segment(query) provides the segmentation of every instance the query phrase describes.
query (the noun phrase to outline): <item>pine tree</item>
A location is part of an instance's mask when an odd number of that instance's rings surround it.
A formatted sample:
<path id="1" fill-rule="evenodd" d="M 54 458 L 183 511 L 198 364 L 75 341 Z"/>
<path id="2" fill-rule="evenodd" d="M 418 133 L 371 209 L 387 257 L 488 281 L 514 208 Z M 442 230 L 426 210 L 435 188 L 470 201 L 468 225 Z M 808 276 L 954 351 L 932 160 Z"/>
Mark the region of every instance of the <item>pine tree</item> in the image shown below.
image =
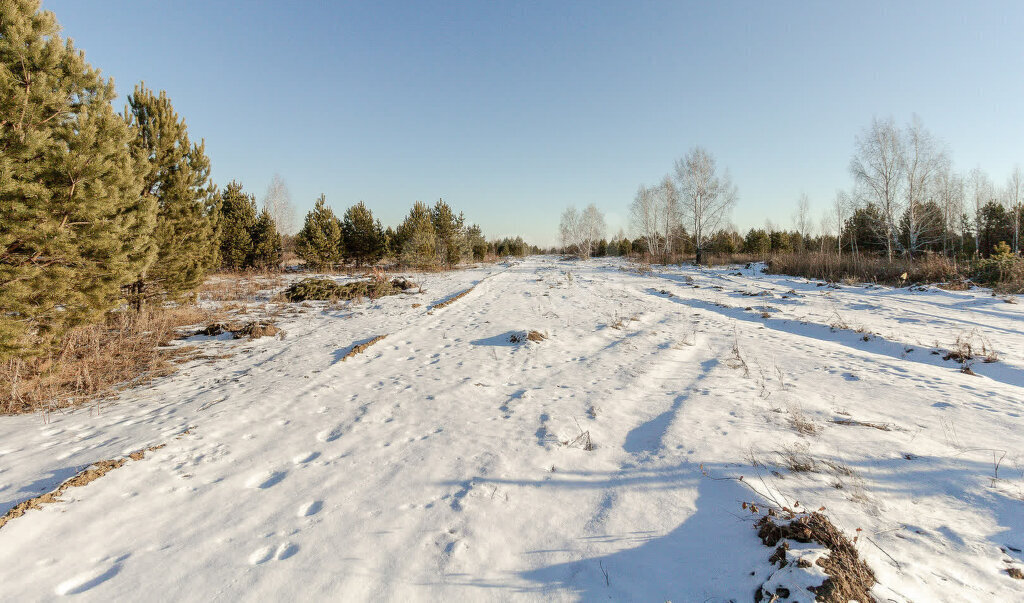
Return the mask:
<path id="1" fill-rule="evenodd" d="M 158 207 L 155 237 L 157 256 L 151 267 L 138 280 L 130 294 L 135 306 L 152 297 L 179 298 L 199 285 L 209 270 L 217 266 L 219 252 L 219 205 L 215 187 L 209 179 L 210 163 L 205 153 L 205 143 L 191 144 L 185 122 L 178 116 L 165 92 L 156 95 L 140 83 L 128 98 L 129 106 L 124 117 L 135 127 L 137 135 L 133 145 L 137 155 L 148 161 L 149 168 L 143 179 L 142 195 L 155 198 Z"/>
<path id="2" fill-rule="evenodd" d="M 219 252 L 222 267 L 232 270 L 240 270 L 252 266 L 254 250 L 253 229 L 257 223 L 255 198 L 243 192 L 242 185 L 233 180 L 221 193 Z"/>
<path id="3" fill-rule="evenodd" d="M 282 238 L 278 231 L 276 224 L 268 208 L 264 208 L 260 214 L 253 228 L 251 237 L 252 247 L 251 265 L 255 268 L 261 270 L 277 270 L 280 266 L 282 255 Z"/>
<path id="4" fill-rule="evenodd" d="M 437 255 L 440 261 L 449 267 L 458 264 L 466 248 L 464 233 L 464 219 L 462 215 L 456 216 L 450 207 L 440 199 L 432 210 L 431 217 L 435 231 L 437 241 L 436 246 Z"/>
<path id="5" fill-rule="evenodd" d="M 436 264 L 436 235 L 433 223 L 431 211 L 426 204 L 417 201 L 406 218 L 398 228 L 396 240 L 404 264 L 420 267 L 428 267 Z"/>
<path id="6" fill-rule="evenodd" d="M 84 54 L 59 36 L 59 27 L 52 12 L 40 12 L 40 2 L 32 0 L 0 1 L 0 165 L 0 359 L 38 355 L 52 350 L 70 328 L 96 320 L 119 303 L 121 286 L 131 281 L 152 261 L 155 205 L 138 194 L 143 168 L 128 148 L 134 133 L 112 107 L 115 86 L 85 61 Z"/>
<path id="7" fill-rule="evenodd" d="M 474 224 L 466 229 L 466 239 L 467 245 L 472 252 L 472 256 L 475 261 L 481 261 L 485 259 L 488 249 L 488 245 L 483 235 L 482 230 L 479 225 Z"/>
<path id="8" fill-rule="evenodd" d="M 385 250 L 384 252 L 386 257 L 395 258 L 399 255 L 399 249 L 397 245 L 397 238 L 398 236 L 395 230 L 389 225 L 384 232 Z"/>
<path id="9" fill-rule="evenodd" d="M 296 251 L 313 270 L 329 269 L 341 261 L 344 241 L 339 221 L 333 212 L 326 204 L 325 196 L 321 194 L 320 198 L 316 201 L 314 209 L 307 213 L 303 226 L 296 238 Z"/>
<path id="10" fill-rule="evenodd" d="M 361 201 L 346 211 L 342 221 L 342 231 L 345 244 L 345 257 L 355 260 L 357 266 L 366 263 L 374 263 L 383 256 L 385 249 L 385 239 L 383 230 L 379 221 L 375 222 L 371 211 Z"/>

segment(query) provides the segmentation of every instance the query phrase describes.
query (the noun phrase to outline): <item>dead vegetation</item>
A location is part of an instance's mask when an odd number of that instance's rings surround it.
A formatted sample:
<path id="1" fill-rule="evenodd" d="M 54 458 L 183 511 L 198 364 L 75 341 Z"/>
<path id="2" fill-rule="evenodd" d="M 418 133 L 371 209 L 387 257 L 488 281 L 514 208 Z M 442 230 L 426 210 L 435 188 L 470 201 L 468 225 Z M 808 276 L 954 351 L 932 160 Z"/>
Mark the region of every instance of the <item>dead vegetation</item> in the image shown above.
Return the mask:
<path id="1" fill-rule="evenodd" d="M 350 358 L 358 354 L 362 353 L 367 349 L 376 343 L 384 339 L 387 335 L 382 335 L 376 336 L 365 342 L 353 346 L 350 351 L 341 358 L 341 361 L 345 361 Z"/>
<path id="2" fill-rule="evenodd" d="M 311 277 L 293 284 L 284 291 L 282 295 L 288 302 L 319 301 L 340 301 L 370 299 L 376 299 L 381 297 L 403 293 L 419 286 L 405 278 L 394 278 L 390 280 L 383 278 L 376 278 L 345 283 L 340 283 L 328 278 L 321 278 Z"/>
<path id="3" fill-rule="evenodd" d="M 0 413 L 6 414 L 55 410 L 79 405 L 174 372 L 177 363 L 190 359 L 199 351 L 193 346 L 170 346 L 181 327 L 204 323 L 218 316 L 216 312 L 191 305 L 163 308 L 148 308 L 138 313 L 125 311 L 112 313 L 104 324 L 85 326 L 68 334 L 57 353 L 48 357 L 10 360 L 0 365 Z"/>
<path id="4" fill-rule="evenodd" d="M 731 356 L 726 361 L 727 366 L 732 369 L 742 369 L 745 377 L 749 378 L 750 374 L 749 366 L 743 358 L 740 351 L 738 341 L 738 333 L 734 332 L 734 342 L 731 350 Z"/>
<path id="5" fill-rule="evenodd" d="M 535 330 L 529 330 L 531 331 L 518 332 L 512 333 L 509 337 L 510 343 L 516 344 L 528 341 L 535 342 L 541 342 L 547 339 L 547 335 Z"/>
<path id="6" fill-rule="evenodd" d="M 273 323 L 265 321 L 252 321 L 243 324 L 237 323 L 215 322 L 211 323 L 205 327 L 191 334 L 191 336 L 218 336 L 225 333 L 231 333 L 234 339 L 240 339 L 244 337 L 251 339 L 257 339 L 263 337 L 269 337 L 277 336 L 284 337 L 285 332 L 276 327 Z"/>
<path id="7" fill-rule="evenodd" d="M 852 426 L 857 426 L 868 427 L 884 431 L 892 431 L 891 427 L 887 424 L 866 422 L 852 419 L 834 419 L 830 422 L 837 425 Z"/>
<path id="8" fill-rule="evenodd" d="M 790 416 L 789 418 L 790 424 L 797 432 L 803 435 L 813 435 L 817 433 L 819 429 L 817 425 L 806 417 L 800 407 L 796 406 L 791 406 L 789 410 Z"/>
<path id="9" fill-rule="evenodd" d="M 34 509 L 41 509 L 43 505 L 62 501 L 61 496 L 68 488 L 84 486 L 99 478 L 113 470 L 119 468 L 129 461 L 134 461 L 144 459 L 145 453 L 163 448 L 163 443 L 133 452 L 127 456 L 117 459 L 99 461 L 90 465 L 62 483 L 54 490 L 24 501 L 16 505 L 0 518 L 0 530 L 10 521 L 22 516 L 28 511 Z"/>
<path id="10" fill-rule="evenodd" d="M 772 509 L 755 523 L 760 538 L 764 546 L 775 549 L 768 561 L 781 569 L 794 562 L 800 567 L 809 567 L 811 563 L 806 556 L 795 558 L 789 553 L 790 541 L 800 543 L 815 543 L 827 549 L 827 555 L 819 556 L 813 562 L 829 576 L 821 585 L 808 587 L 817 601 L 844 603 L 851 601 L 869 602 L 875 600 L 870 591 L 875 583 L 873 571 L 860 557 L 855 545 L 858 535 L 851 542 L 822 512 L 797 513 L 787 510 L 781 511 L 784 518 Z M 794 593 L 784 586 L 773 584 L 770 588 L 759 587 L 755 601 L 773 601 L 790 598 Z M 753 507 L 744 503 L 744 508 Z"/>
<path id="11" fill-rule="evenodd" d="M 910 284 L 961 281 L 961 266 L 941 255 L 926 255 L 912 260 L 899 258 L 888 261 L 883 257 L 866 254 L 847 254 L 840 257 L 831 253 L 807 252 L 803 253 L 783 253 L 772 256 L 766 263 L 765 273 L 792 275 L 834 283 L 840 282 L 857 283 L 877 283 L 896 286 L 904 286 Z"/>
<path id="12" fill-rule="evenodd" d="M 964 365 L 973 360 L 980 358 L 986 363 L 993 363 L 999 360 L 998 354 L 992 347 L 990 342 L 975 329 L 968 333 L 960 333 L 951 347 L 943 357 L 945 361 L 953 360 Z"/>
<path id="13" fill-rule="evenodd" d="M 207 300 L 217 302 L 248 302 L 265 301 L 269 296 L 269 291 L 280 288 L 285 282 L 283 277 L 279 274 L 268 274 L 264 275 L 256 274 L 249 275 L 243 274 L 219 274 L 211 277 L 202 284 L 197 291 L 197 297 L 202 300 Z"/>
<path id="14" fill-rule="evenodd" d="M 813 472 L 816 468 L 816 462 L 813 457 L 808 454 L 806 448 L 798 446 L 783 447 L 778 453 L 783 466 L 793 473 Z"/>
<path id="15" fill-rule="evenodd" d="M 579 448 L 586 451 L 592 451 L 594 448 L 589 430 L 584 431 L 577 421 L 576 424 L 579 433 L 575 438 L 560 442 L 563 446 L 571 448 Z"/>

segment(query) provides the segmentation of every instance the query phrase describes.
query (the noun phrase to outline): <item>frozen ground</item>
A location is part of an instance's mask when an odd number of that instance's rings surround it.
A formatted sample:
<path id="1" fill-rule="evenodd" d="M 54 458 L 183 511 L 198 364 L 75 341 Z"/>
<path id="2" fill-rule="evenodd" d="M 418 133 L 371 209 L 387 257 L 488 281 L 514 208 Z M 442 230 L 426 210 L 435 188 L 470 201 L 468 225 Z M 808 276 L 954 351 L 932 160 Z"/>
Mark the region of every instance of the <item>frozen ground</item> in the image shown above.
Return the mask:
<path id="1" fill-rule="evenodd" d="M 229 358 L 192 362 L 170 377 L 126 393 L 114 403 L 64 414 L 0 417 L 0 515 L 19 502 L 53 488 L 91 462 L 166 444 L 83 487 L 66 490 L 64 501 L 28 512 L 0 529 L 0 600 L 29 601 L 72 595 L 84 600 L 529 600 L 748 601 L 774 570 L 742 504 L 770 496 L 825 512 L 852 537 L 879 579 L 873 593 L 882 600 L 1021 600 L 1024 584 L 1005 573 L 1024 562 L 1024 309 L 981 290 L 959 292 L 818 285 L 803 279 L 760 275 L 756 269 L 663 268 L 642 276 L 615 261 L 568 262 L 532 257 L 522 262 L 421 277 L 426 291 L 337 308 L 293 306 L 279 319 L 286 339 L 234 340 L 201 337 L 189 342 Z M 974 361 L 971 375 L 933 351 L 950 349 L 959 335 L 995 348 L 998 362 Z M 543 342 L 508 343 L 510 333 L 534 329 L 550 335 Z M 341 362 L 352 345 L 388 335 L 363 353 Z M 588 431 L 594 450 L 564 445 Z M 470 293 L 443 309 L 429 307 L 475 285 Z M 883 429 L 834 421 L 870 422 Z"/>

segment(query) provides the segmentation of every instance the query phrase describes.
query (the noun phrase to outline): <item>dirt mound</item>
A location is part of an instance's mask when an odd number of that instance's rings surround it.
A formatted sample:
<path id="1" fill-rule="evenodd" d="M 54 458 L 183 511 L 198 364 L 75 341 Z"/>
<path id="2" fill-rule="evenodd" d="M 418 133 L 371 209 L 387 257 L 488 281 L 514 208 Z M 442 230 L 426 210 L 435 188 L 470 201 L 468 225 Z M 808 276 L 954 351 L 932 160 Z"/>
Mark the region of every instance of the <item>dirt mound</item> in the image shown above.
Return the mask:
<path id="1" fill-rule="evenodd" d="M 367 298 L 372 299 L 404 292 L 419 287 L 416 283 L 402 277 L 389 280 L 363 280 L 346 283 L 338 283 L 331 279 L 321 278 L 308 278 L 293 284 L 284 291 L 283 295 L 289 302 L 300 302 L 309 300 L 322 301 L 330 301 L 347 300 Z"/>
<path id="2" fill-rule="evenodd" d="M 776 547 L 769 560 L 781 569 L 792 563 L 787 554 L 790 548 L 789 540 L 798 543 L 816 543 L 827 549 L 827 554 L 819 557 L 813 562 L 829 576 L 821 585 L 806 588 L 815 594 L 816 601 L 844 603 L 851 601 L 870 602 L 875 600 L 869 592 L 875 581 L 874 573 L 860 558 L 854 544 L 833 525 L 826 516 L 819 512 L 797 515 L 787 520 L 777 520 L 773 512 L 762 517 L 755 525 L 762 543 L 768 547 Z M 756 601 L 775 601 L 788 599 L 792 591 L 786 587 L 767 588 L 763 585 L 758 589 Z M 811 567 L 805 556 L 796 561 L 800 568 Z"/>

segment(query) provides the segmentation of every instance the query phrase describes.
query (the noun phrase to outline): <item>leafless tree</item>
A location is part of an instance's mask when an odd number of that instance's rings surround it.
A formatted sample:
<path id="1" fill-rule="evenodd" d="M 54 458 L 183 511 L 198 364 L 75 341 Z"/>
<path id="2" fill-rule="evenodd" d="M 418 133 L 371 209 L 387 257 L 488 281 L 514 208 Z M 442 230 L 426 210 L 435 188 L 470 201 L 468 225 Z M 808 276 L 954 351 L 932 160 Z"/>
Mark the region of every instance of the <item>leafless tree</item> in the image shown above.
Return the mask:
<path id="1" fill-rule="evenodd" d="M 819 239 L 820 245 L 819 252 L 824 253 L 826 250 L 826 235 L 832 231 L 832 224 L 833 218 L 830 211 L 826 210 L 821 216 L 819 223 L 820 235 Z M 841 234 L 841 226 L 835 231 Z M 837 243 L 837 244 L 841 250 L 841 244 Z M 837 241 L 839 237 L 837 233 Z"/>
<path id="2" fill-rule="evenodd" d="M 645 239 L 649 253 L 656 257 L 662 252 L 660 235 L 662 228 L 659 222 L 660 213 L 657 208 L 657 197 L 651 188 L 641 185 L 638 189 L 631 207 L 631 217 L 634 230 Z"/>
<path id="3" fill-rule="evenodd" d="M 934 192 L 937 175 L 950 164 L 948 157 L 933 136 L 926 130 L 918 117 L 914 116 L 905 133 L 902 147 L 904 154 L 903 165 L 905 204 L 903 225 L 907 231 L 906 252 L 911 256 L 924 245 L 937 243 L 940 236 L 938 221 L 940 217 L 933 212 L 926 211 L 925 203 L 929 194 Z"/>
<path id="4" fill-rule="evenodd" d="M 938 172 L 935 185 L 937 200 L 942 210 L 943 224 L 943 252 L 949 255 L 949 233 L 954 232 L 963 214 L 964 190 L 964 184 L 962 176 L 952 171 L 951 166 L 947 163 Z"/>
<path id="5" fill-rule="evenodd" d="M 974 213 L 974 224 L 975 254 L 980 253 L 980 233 L 982 221 L 982 211 L 985 204 L 992 199 L 993 193 L 993 186 L 991 181 L 988 176 L 979 166 L 970 171 L 968 184 L 970 191 L 970 199 L 971 207 Z"/>
<path id="6" fill-rule="evenodd" d="M 805 247 L 811 225 L 810 204 L 808 196 L 805 192 L 801 192 L 797 202 L 797 206 L 794 218 L 794 223 L 797 231 L 800 235 L 802 243 Z M 794 251 L 804 251 L 802 249 Z"/>
<path id="7" fill-rule="evenodd" d="M 856 182 L 858 195 L 868 202 L 875 204 L 881 216 L 881 224 L 875 225 L 876 235 L 884 242 L 888 260 L 892 260 L 898 230 L 897 226 L 902 203 L 901 194 L 905 168 L 902 136 L 892 119 L 882 120 L 875 118 L 870 127 L 857 137 L 855 154 L 851 162 L 850 170 Z"/>
<path id="8" fill-rule="evenodd" d="M 583 245 L 585 246 L 587 258 L 591 254 L 592 250 L 596 247 L 599 240 L 605 237 L 607 231 L 607 227 L 603 213 L 593 204 L 589 204 L 581 214 L 582 222 Z"/>
<path id="9" fill-rule="evenodd" d="M 1004 196 L 1012 220 L 1013 234 L 1013 250 L 1014 254 L 1019 254 L 1019 249 L 1020 212 L 1022 200 L 1024 202 L 1024 176 L 1019 165 L 1015 165 L 1008 178 Z"/>
<path id="10" fill-rule="evenodd" d="M 279 233 L 287 235 L 294 233 L 295 211 L 291 201 L 290 193 L 283 179 L 279 174 L 275 174 L 263 198 L 263 206 L 274 220 Z"/>
<path id="11" fill-rule="evenodd" d="M 671 177 L 666 175 L 656 189 L 657 206 L 660 216 L 659 222 L 661 226 L 660 236 L 664 238 L 664 244 L 662 261 L 667 263 L 674 250 L 675 231 L 680 222 L 680 215 L 678 191 Z"/>
<path id="12" fill-rule="evenodd" d="M 560 221 L 560 239 L 563 247 L 568 251 L 573 247 L 576 247 L 576 252 L 581 254 L 581 250 L 578 246 L 581 239 L 582 227 L 582 221 L 580 213 L 574 206 L 570 206 L 563 211 Z"/>
<path id="13" fill-rule="evenodd" d="M 675 175 L 679 193 L 681 214 L 693 238 L 693 242 L 696 252 L 696 263 L 700 264 L 703 259 L 703 254 L 712 236 L 729 217 L 729 213 L 737 199 L 737 191 L 727 171 L 720 176 L 716 172 L 715 158 L 700 146 L 693 148 L 683 159 L 675 161 Z"/>
<path id="14" fill-rule="evenodd" d="M 853 210 L 853 202 L 848 194 L 844 191 L 838 190 L 835 196 L 829 217 L 835 229 L 837 244 L 837 251 L 838 255 L 842 256 L 842 245 L 843 229 L 848 216 Z"/>
<path id="15" fill-rule="evenodd" d="M 597 242 L 605 236 L 607 228 L 603 215 L 594 204 L 590 204 L 581 212 L 571 206 L 564 211 L 561 217 L 560 228 L 560 235 L 563 246 L 567 248 L 575 247 L 580 258 L 589 258 Z"/>

